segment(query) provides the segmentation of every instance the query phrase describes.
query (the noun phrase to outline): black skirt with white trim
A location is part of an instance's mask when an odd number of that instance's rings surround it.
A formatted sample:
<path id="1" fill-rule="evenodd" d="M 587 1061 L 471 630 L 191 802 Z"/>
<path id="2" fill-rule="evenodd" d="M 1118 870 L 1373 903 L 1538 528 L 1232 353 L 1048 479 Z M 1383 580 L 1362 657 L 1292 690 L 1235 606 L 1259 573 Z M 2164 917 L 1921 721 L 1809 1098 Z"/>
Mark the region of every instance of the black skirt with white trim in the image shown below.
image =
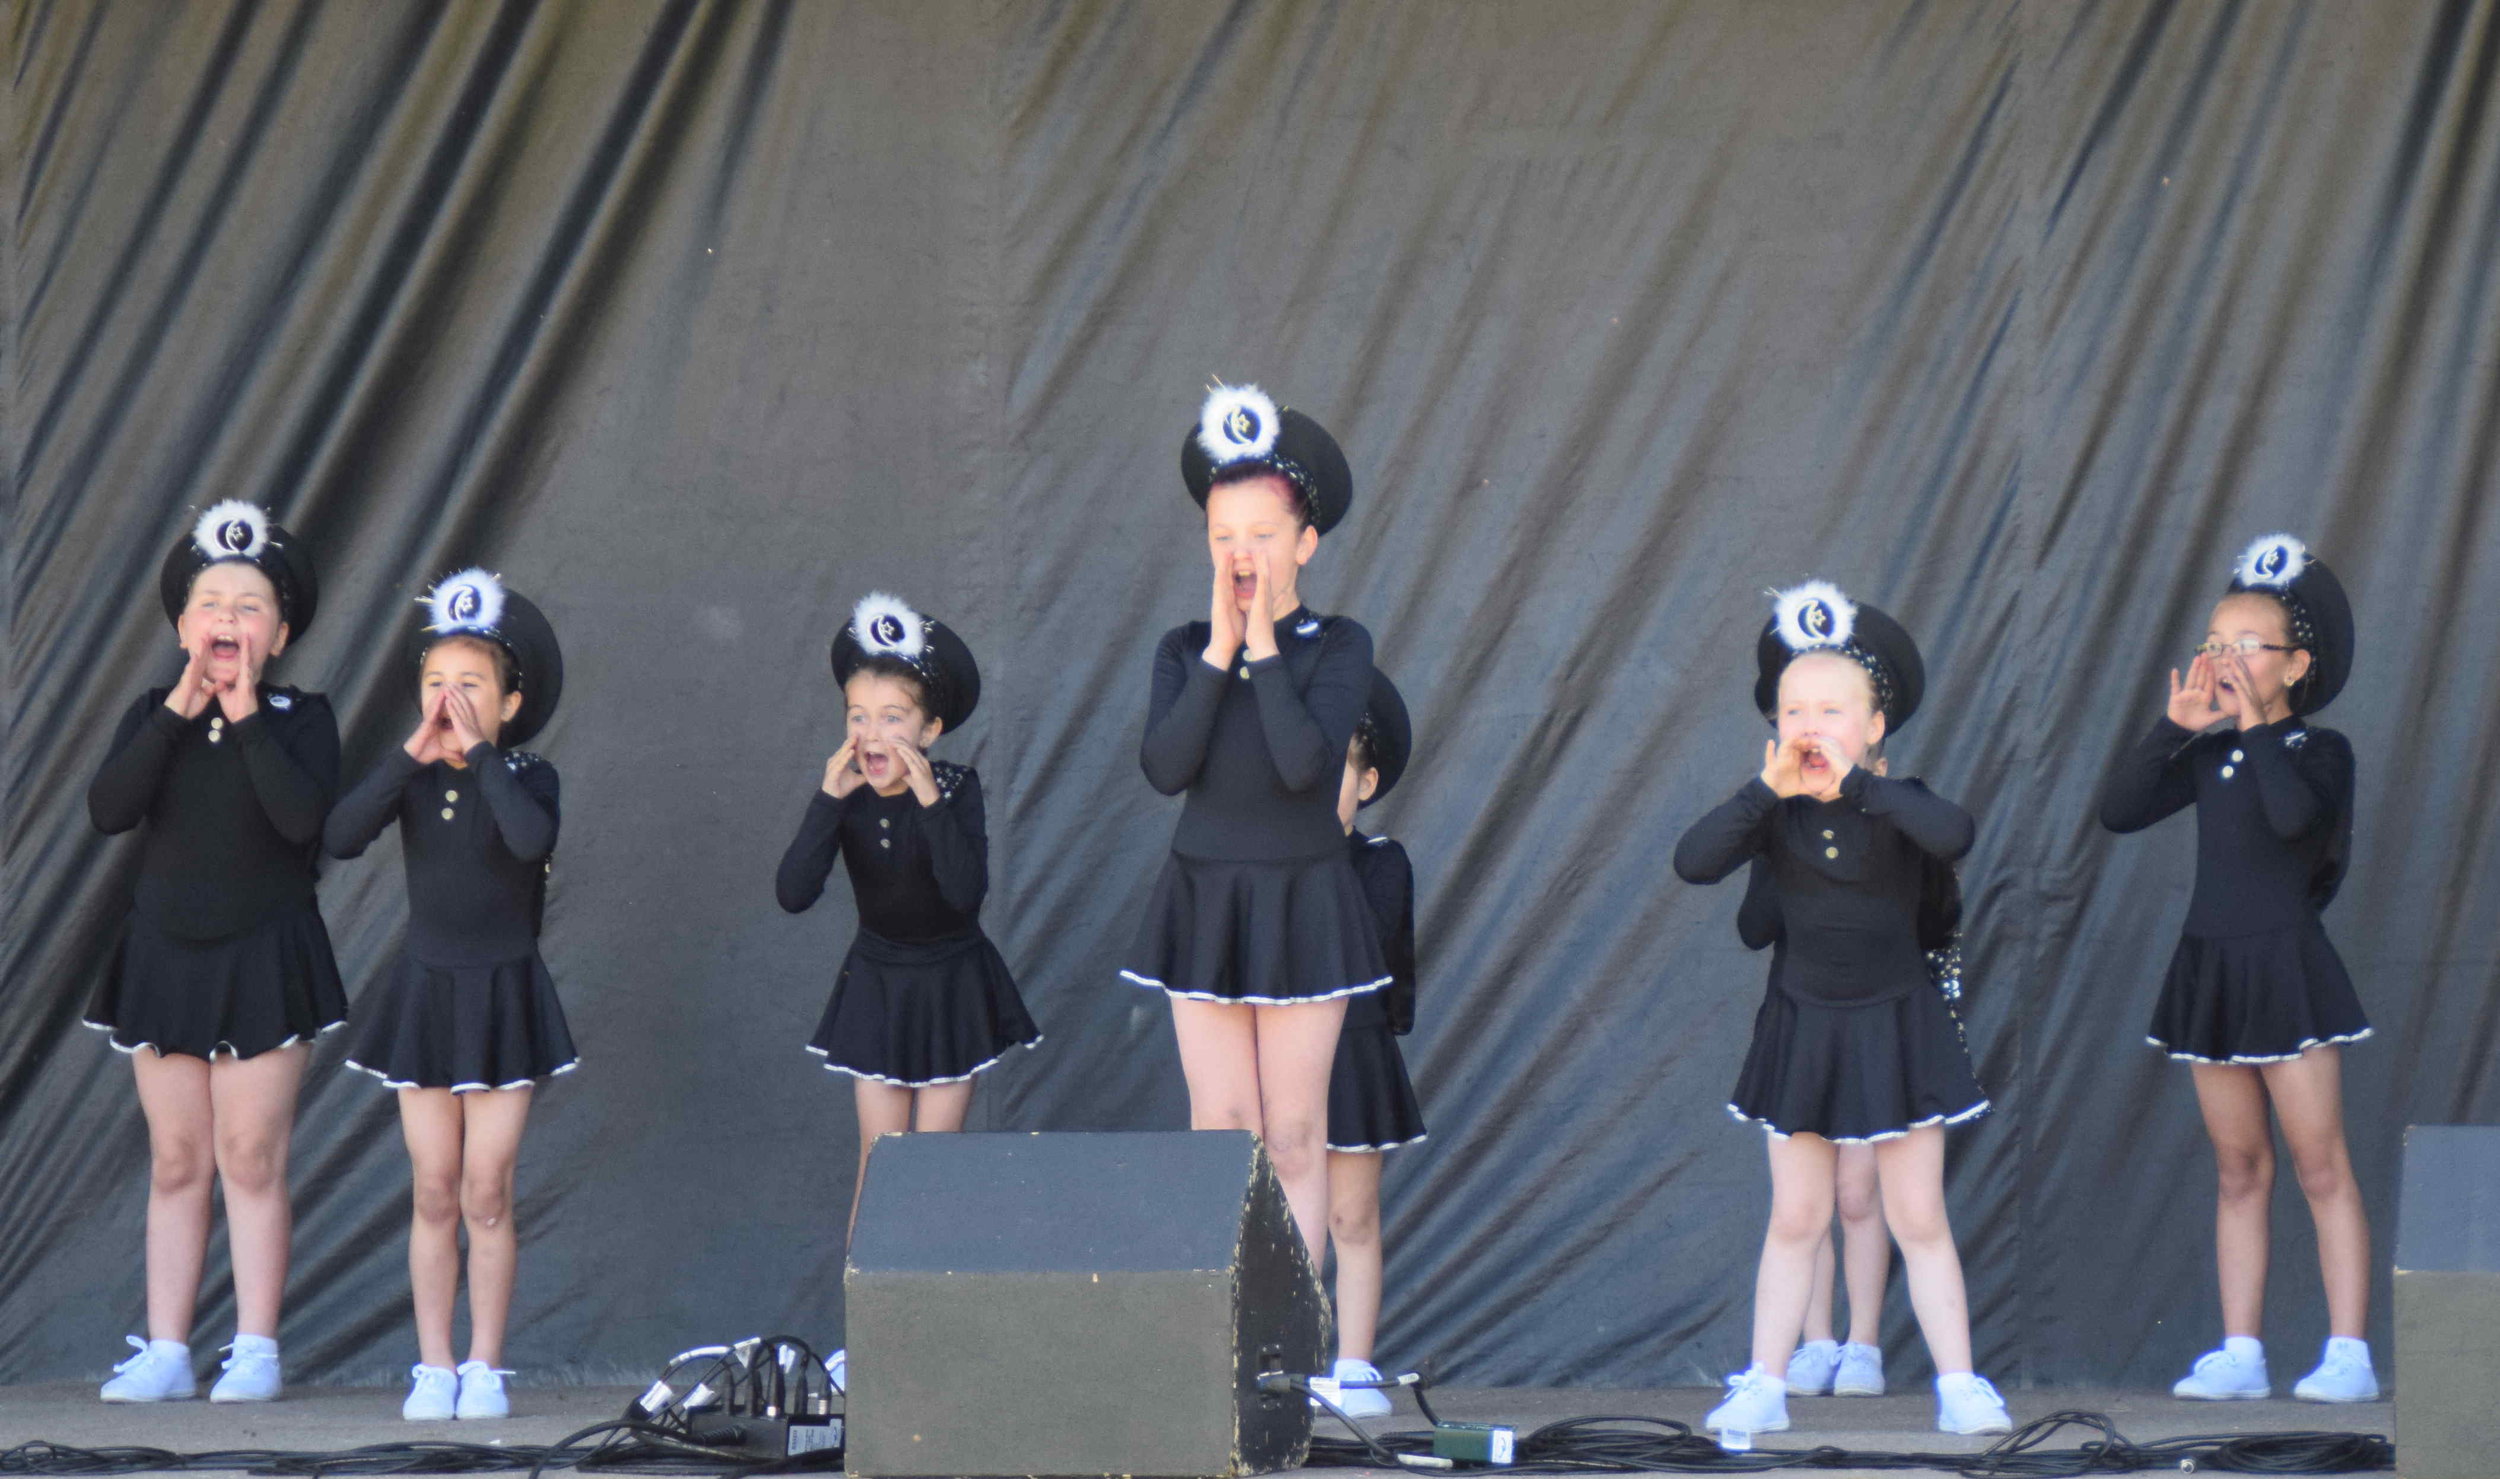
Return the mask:
<path id="1" fill-rule="evenodd" d="M 126 1053 L 144 1049 L 208 1059 L 224 1056 L 246 1058 L 313 1038 L 346 1022 L 347 1002 L 327 931 L 318 909 L 308 904 L 278 914 L 238 934 L 204 942 L 171 935 L 138 911 L 127 916 L 114 959 L 90 999 L 84 1018 L 86 1025 L 107 1032 L 114 1048 Z"/>
<path id="2" fill-rule="evenodd" d="M 1865 1143 L 1894 1138 L 1922 1127 L 1963 1123 L 1987 1113 L 1990 1102 L 1978 1083 L 1954 1015 L 1937 990 L 1924 986 L 1878 1002 L 1838 1006 L 1794 998 L 1774 985 L 1758 1013 L 1752 1043 L 1728 1108 L 1734 1117 L 1764 1125 L 1777 1135 L 1811 1133 L 1839 1143 Z"/>
<path id="3" fill-rule="evenodd" d="M 1135 984 L 1197 999 L 1265 1005 L 1296 1005 L 1382 989 L 1390 982 L 1371 906 L 1341 846 L 1315 858 L 1274 861 L 1211 860 L 1171 853 L 1153 889 L 1123 977 Z"/>
<path id="4" fill-rule="evenodd" d="M 2290 1060 L 2317 1046 L 2358 1042 L 2372 1031 L 2347 970 L 2319 921 L 2312 917 L 2293 929 L 2230 937 L 2183 936 L 2174 955 L 2154 1011 L 2147 1041 L 2182 1061 L 2248 1065 Z"/>
<path id="5" fill-rule="evenodd" d="M 1329 1086 L 1327 1149 L 1340 1153 L 1377 1153 L 1426 1139 L 1426 1127 L 1395 1035 L 1384 1025 L 1348 1025 L 1340 1035 Z"/>
<path id="6" fill-rule="evenodd" d="M 430 965 L 403 954 L 392 974 L 360 1000 L 346 1064 L 394 1088 L 445 1089 L 457 1093 L 519 1088 L 571 1071 L 579 1060 L 552 978 L 535 950 L 526 957 L 485 965 L 450 967 Z"/>
<path id="7" fill-rule="evenodd" d="M 830 1001 L 808 1046 L 829 1070 L 904 1087 L 920 1088 L 965 1080 L 989 1068 L 1015 1048 L 1042 1040 L 1004 961 L 988 938 L 978 930 L 944 940 L 916 943 L 894 941 L 862 929 L 853 942 Z"/>

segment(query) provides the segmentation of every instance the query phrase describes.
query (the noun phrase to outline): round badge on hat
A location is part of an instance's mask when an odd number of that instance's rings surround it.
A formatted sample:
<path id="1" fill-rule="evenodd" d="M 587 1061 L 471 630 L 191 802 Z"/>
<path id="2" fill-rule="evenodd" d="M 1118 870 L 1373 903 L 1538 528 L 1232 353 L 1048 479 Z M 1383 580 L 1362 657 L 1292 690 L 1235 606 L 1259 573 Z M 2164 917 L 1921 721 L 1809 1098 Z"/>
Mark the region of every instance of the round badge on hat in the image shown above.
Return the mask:
<path id="1" fill-rule="evenodd" d="M 1854 601 L 1828 581 L 1812 580 L 1773 594 L 1774 612 L 1757 639 L 1757 680 L 1754 692 L 1757 708 L 1767 716 L 1776 711 L 1778 680 L 1791 660 L 1810 651 L 1832 651 L 1859 663 L 1871 676 L 1888 732 L 1896 732 L 1914 716 L 1923 697 L 1924 663 L 1914 639 L 1893 617 L 1873 605 Z"/>
<path id="2" fill-rule="evenodd" d="M 300 640 L 311 627 L 318 605 L 318 582 L 310 557 L 293 535 L 257 505 L 239 500 L 226 500 L 210 507 L 196 520 L 190 533 L 172 547 L 160 569 L 160 597 L 169 620 L 179 621 L 196 576 L 211 565 L 232 561 L 252 564 L 269 578 L 279 597 L 280 614 L 294 640 Z"/>
<path id="3" fill-rule="evenodd" d="M 1210 391 L 1198 417 L 1185 436 L 1180 459 L 1184 483 L 1194 500 L 1203 508 L 1212 488 L 1220 481 L 1255 471 L 1271 471 L 1286 478 L 1302 495 L 1313 529 L 1325 535 L 1349 512 L 1354 494 L 1350 468 L 1335 438 L 1314 419 L 1294 409 L 1281 408 L 1259 387 L 1217 385 Z"/>
<path id="4" fill-rule="evenodd" d="M 498 734 L 498 745 L 509 750 L 540 733 L 560 702 L 564 678 L 561 648 L 551 623 L 534 603 L 482 568 L 473 567 L 442 578 L 420 601 L 427 613 L 417 640 L 419 656 L 442 638 L 464 636 L 492 642 L 511 656 L 521 704 Z"/>
<path id="5" fill-rule="evenodd" d="M 948 626 L 915 610 L 901 599 L 882 592 L 871 592 L 856 604 L 851 621 L 834 638 L 830 659 L 836 682 L 845 685 L 871 655 L 900 659 L 921 675 L 932 715 L 940 719 L 947 734 L 956 731 L 974 712 L 980 696 L 980 673 L 966 642 Z"/>
<path id="6" fill-rule="evenodd" d="M 1402 777 L 1411 756 L 1413 740 L 1410 716 L 1402 695 L 1385 673 L 1374 667 L 1361 729 L 1369 736 L 1368 752 L 1379 777 L 1372 796 L 1360 804 L 1366 806 L 1385 798 Z"/>
<path id="7" fill-rule="evenodd" d="M 2355 622 L 2347 593 L 2335 573 L 2299 539 L 2279 532 L 2254 539 L 2237 560 L 2229 593 L 2258 592 L 2280 598 L 2291 617 L 2293 645 L 2311 653 L 2310 672 L 2290 690 L 2293 712 L 2303 716 L 2323 709 L 2339 695 L 2350 675 L 2356 641 Z"/>

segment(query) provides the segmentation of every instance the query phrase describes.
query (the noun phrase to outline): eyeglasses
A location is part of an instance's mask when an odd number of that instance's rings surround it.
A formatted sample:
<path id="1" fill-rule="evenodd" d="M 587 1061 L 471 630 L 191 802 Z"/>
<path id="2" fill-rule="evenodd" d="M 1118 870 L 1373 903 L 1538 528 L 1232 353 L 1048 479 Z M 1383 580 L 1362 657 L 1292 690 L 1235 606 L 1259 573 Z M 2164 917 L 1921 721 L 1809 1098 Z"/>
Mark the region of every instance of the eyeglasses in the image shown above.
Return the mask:
<path id="1" fill-rule="evenodd" d="M 2289 645 L 2269 644 L 2249 636 L 2232 642 L 2207 642 L 2192 648 L 2194 654 L 2208 658 L 2219 658 L 2232 655 L 2247 657 L 2262 651 L 2286 653 L 2300 649 Z"/>

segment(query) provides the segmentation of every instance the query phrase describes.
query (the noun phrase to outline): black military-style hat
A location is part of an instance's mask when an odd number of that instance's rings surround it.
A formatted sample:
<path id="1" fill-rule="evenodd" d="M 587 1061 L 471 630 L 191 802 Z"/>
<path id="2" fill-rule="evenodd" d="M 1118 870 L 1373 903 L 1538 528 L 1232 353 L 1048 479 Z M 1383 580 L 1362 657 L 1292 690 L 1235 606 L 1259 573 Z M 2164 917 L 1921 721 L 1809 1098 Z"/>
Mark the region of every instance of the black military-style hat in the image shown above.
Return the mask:
<path id="1" fill-rule="evenodd" d="M 561 648 L 550 622 L 535 604 L 482 568 L 469 568 L 443 578 L 422 599 L 427 615 L 416 640 L 419 656 L 443 638 L 465 636 L 489 641 L 504 649 L 512 659 L 521 704 L 497 738 L 503 748 L 517 747 L 541 731 L 560 701 L 564 678 Z"/>
<path id="2" fill-rule="evenodd" d="M 1870 604 L 1854 602 L 1829 582 L 1813 580 L 1774 594 L 1774 611 L 1757 640 L 1756 706 L 1768 717 L 1776 708 L 1779 678 L 1791 661 L 1808 652 L 1832 650 L 1857 662 L 1870 673 L 1888 732 L 1898 732 L 1916 712 L 1923 696 L 1924 666 L 1917 644 L 1896 619 Z"/>
<path id="3" fill-rule="evenodd" d="M 1349 512 L 1354 494 L 1350 468 L 1338 443 L 1324 427 L 1303 412 L 1279 406 L 1256 386 L 1218 386 L 1209 393 L 1199 417 L 1185 437 L 1181 454 L 1182 475 L 1189 493 L 1203 509 L 1214 485 L 1249 471 L 1272 471 L 1286 478 L 1301 495 L 1312 527 L 1324 536 Z"/>
<path id="4" fill-rule="evenodd" d="M 1373 795 L 1361 804 L 1367 805 L 1385 798 L 1398 782 L 1411 759 L 1413 740 L 1410 716 L 1402 695 L 1386 674 L 1374 668 L 1366 710 L 1356 732 L 1366 738 L 1366 752 L 1379 777 Z"/>
<path id="5" fill-rule="evenodd" d="M 160 594 L 168 619 L 178 621 L 189 598 L 194 577 L 211 565 L 232 561 L 252 564 L 269 578 L 278 595 L 281 616 L 294 640 L 300 640 L 311 627 L 318 605 L 318 581 L 309 554 L 297 539 L 259 506 L 239 500 L 228 500 L 209 507 L 195 523 L 191 533 L 171 548 L 160 570 Z"/>
<path id="6" fill-rule="evenodd" d="M 873 591 L 858 602 L 852 618 L 832 642 L 831 661 L 836 682 L 845 684 L 870 656 L 896 657 L 920 674 L 931 712 L 951 734 L 972 715 L 980 696 L 980 672 L 967 644 L 952 628 L 917 611 L 897 597 Z"/>
<path id="7" fill-rule="evenodd" d="M 2289 694 L 2294 712 L 2304 716 L 2324 708 L 2339 695 L 2350 675 L 2357 635 L 2349 599 L 2338 577 L 2297 538 L 2280 532 L 2255 539 L 2240 556 L 2227 591 L 2231 593 L 2265 593 L 2281 600 L 2290 616 L 2292 645 L 2311 653 L 2310 668 Z"/>

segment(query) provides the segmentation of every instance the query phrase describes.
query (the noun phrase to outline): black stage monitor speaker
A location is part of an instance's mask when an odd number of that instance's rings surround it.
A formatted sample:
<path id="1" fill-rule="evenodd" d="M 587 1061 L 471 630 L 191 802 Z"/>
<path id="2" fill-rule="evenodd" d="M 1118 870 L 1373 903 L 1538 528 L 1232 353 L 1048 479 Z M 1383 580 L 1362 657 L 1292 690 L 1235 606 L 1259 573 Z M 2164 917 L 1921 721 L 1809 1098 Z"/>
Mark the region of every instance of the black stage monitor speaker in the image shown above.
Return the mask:
<path id="1" fill-rule="evenodd" d="M 1305 1396 L 1260 1392 L 1261 1374 L 1320 1372 L 1328 1336 L 1326 1304 L 1269 1161 L 1249 1132 L 892 1135 L 879 1139 L 870 1158 L 846 1272 L 848 1471 L 861 1476 L 1236 1476 L 1299 1465 L 1307 1454 L 1311 1423 Z"/>
<path id="2" fill-rule="evenodd" d="M 2487 1479 L 2500 1472 L 2500 1415 L 2495 1414 L 2495 1394 L 2500 1394 L 2500 1126 L 2412 1126 L 2407 1128 L 2394 1276 L 2397 1472 L 2407 1479 Z"/>

